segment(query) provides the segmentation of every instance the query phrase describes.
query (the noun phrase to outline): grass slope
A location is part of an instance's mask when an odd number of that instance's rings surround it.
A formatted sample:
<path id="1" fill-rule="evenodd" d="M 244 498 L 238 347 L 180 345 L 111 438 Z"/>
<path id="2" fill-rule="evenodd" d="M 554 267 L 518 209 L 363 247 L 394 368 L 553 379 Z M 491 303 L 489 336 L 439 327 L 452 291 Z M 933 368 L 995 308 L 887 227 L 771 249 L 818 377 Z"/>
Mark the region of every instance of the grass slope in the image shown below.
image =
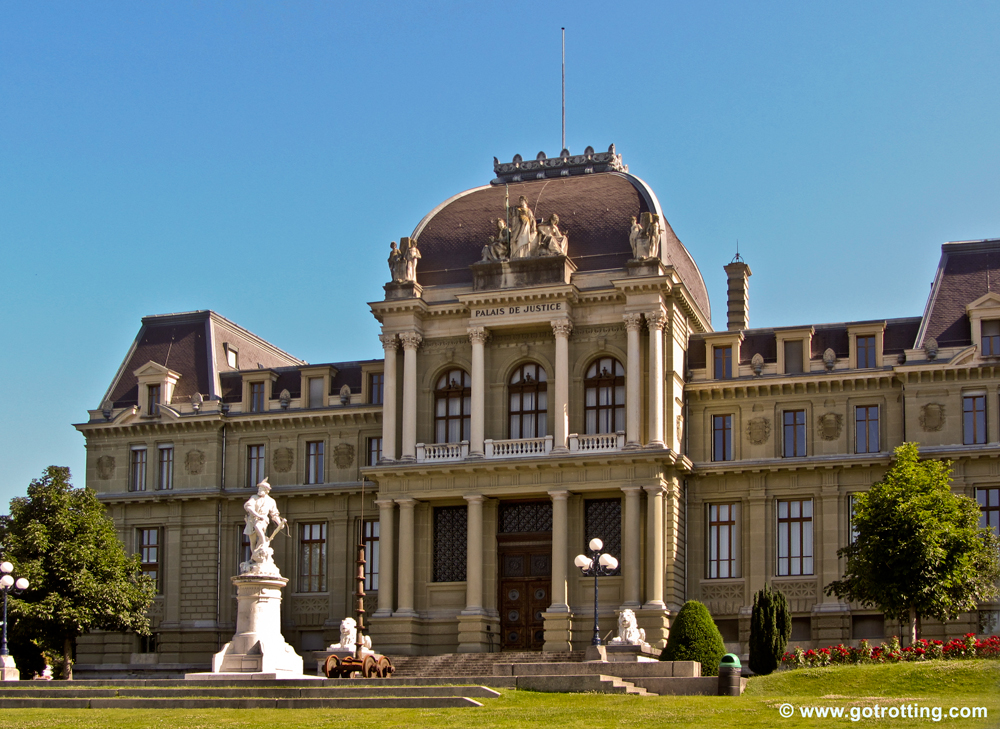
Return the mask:
<path id="1" fill-rule="evenodd" d="M 927 719 L 835 719 L 801 718 L 798 706 L 898 706 L 902 704 L 943 707 L 984 706 L 990 711 L 987 719 L 947 719 L 939 723 L 965 728 L 1000 727 L 1000 662 L 979 660 L 872 666 L 846 666 L 782 672 L 752 679 L 743 697 L 641 697 L 588 694 L 545 694 L 522 691 L 504 691 L 502 696 L 477 709 L 423 710 L 286 710 L 168 710 L 2 710 L 0 725 L 6 729 L 65 727 L 102 729 L 111 726 L 129 729 L 136 727 L 192 728 L 313 729 L 320 727 L 350 727 L 354 729 L 495 727 L 500 728 L 551 727 L 589 729 L 597 727 L 736 727 L 740 728 L 854 726 L 926 727 L 936 723 Z M 782 719 L 777 707 L 784 702 L 797 707 L 794 718 Z"/>

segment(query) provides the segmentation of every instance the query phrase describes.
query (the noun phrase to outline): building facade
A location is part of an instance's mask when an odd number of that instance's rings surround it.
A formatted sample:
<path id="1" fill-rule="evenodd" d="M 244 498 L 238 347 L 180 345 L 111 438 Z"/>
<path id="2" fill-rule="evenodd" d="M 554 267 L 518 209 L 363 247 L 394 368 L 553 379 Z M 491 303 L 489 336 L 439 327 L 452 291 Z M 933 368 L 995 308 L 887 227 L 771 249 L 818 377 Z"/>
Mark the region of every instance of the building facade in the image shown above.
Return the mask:
<path id="1" fill-rule="evenodd" d="M 651 644 L 664 645 L 672 617 L 687 598 L 706 603 L 731 649 L 745 652 L 753 592 L 767 583 L 784 591 L 794 609 L 793 640 L 808 646 L 897 633 L 877 612 L 824 595 L 824 586 L 841 575 L 837 551 L 851 540 L 851 497 L 881 477 L 897 444 L 917 439 L 925 455 L 955 460 L 954 490 L 980 501 L 985 525 L 1000 522 L 1000 295 L 990 289 L 1000 263 L 1000 240 L 946 244 L 924 316 L 772 329 L 749 329 L 749 266 L 739 259 L 724 267 L 729 283 L 727 331 L 713 332 L 707 291 L 695 261 L 673 232 L 653 191 L 626 168 L 612 146 L 608 152 L 496 163 L 492 183 L 460 193 L 431 211 L 389 254 L 389 283 L 370 309 L 381 326 L 382 360 L 309 365 L 212 312 L 147 317 L 102 403 L 79 428 L 87 440 L 87 481 L 110 510 L 123 540 L 157 581 L 153 639 L 97 633 L 80 639 L 78 665 L 95 670 L 203 666 L 234 631 L 236 602 L 229 578 L 244 558 L 243 503 L 264 476 L 290 526 L 275 558 L 289 582 L 283 603 L 284 635 L 302 653 L 336 641 L 340 620 L 352 614 L 357 542 L 367 545 L 366 606 L 375 647 L 388 654 L 580 649 L 592 639 L 594 585 L 572 562 L 596 536 L 621 563 L 615 574 L 600 578 L 599 617 L 603 633 L 613 631 L 618 610 L 633 609 Z M 928 636 L 988 630 L 997 604 L 944 625 L 924 624 Z"/>

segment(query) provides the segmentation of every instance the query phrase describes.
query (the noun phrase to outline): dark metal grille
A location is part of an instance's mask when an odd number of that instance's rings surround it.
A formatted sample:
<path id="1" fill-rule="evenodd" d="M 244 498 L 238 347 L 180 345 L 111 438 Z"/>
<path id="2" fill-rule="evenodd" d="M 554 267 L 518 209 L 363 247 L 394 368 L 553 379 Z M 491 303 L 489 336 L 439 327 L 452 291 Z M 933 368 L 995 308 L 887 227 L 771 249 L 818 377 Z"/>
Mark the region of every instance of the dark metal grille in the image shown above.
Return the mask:
<path id="1" fill-rule="evenodd" d="M 589 552 L 588 542 L 595 537 L 600 538 L 603 542 L 604 546 L 602 551 L 621 559 L 621 499 L 600 499 L 598 500 L 586 500 L 585 505 L 585 518 L 586 530 L 585 549 Z M 620 574 L 620 567 L 610 574 Z"/>
<path id="2" fill-rule="evenodd" d="M 500 503 L 499 533 L 519 533 L 552 532 L 552 502 L 529 502 L 527 503 Z"/>
<path id="3" fill-rule="evenodd" d="M 467 509 L 464 505 L 452 507 L 438 507 L 434 509 L 434 582 L 466 581 L 467 529 Z"/>

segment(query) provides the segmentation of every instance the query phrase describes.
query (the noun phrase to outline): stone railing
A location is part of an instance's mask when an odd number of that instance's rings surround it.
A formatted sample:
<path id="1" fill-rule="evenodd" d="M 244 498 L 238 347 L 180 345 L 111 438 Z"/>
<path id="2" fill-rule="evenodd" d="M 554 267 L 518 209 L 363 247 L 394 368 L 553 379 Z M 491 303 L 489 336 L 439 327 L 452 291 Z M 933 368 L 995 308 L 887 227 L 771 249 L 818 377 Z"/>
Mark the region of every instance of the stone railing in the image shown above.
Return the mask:
<path id="1" fill-rule="evenodd" d="M 462 460 L 468 457 L 469 453 L 469 442 L 464 440 L 459 443 L 426 444 L 420 443 L 416 443 L 416 461 L 421 463 L 426 462 L 432 462 L 453 461 Z"/>
<path id="2" fill-rule="evenodd" d="M 580 452 L 587 453 L 617 451 L 622 449 L 625 444 L 625 431 L 619 431 L 615 433 L 578 435 L 573 433 L 568 436 L 568 447 L 570 452 Z"/>
<path id="3" fill-rule="evenodd" d="M 507 458 L 541 456 L 551 452 L 553 445 L 553 436 L 549 435 L 541 438 L 533 438 L 498 440 L 488 439 L 484 441 L 485 458 Z"/>

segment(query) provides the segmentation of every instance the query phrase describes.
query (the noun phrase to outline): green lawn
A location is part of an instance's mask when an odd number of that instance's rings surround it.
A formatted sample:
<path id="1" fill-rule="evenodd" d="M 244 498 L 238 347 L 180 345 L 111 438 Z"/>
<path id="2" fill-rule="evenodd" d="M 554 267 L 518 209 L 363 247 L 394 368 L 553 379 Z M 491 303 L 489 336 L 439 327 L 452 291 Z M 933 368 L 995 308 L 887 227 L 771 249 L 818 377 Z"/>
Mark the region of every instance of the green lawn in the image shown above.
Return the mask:
<path id="1" fill-rule="evenodd" d="M 203 727 L 248 727 L 264 729 L 316 729 L 320 727 L 347 727 L 381 729 L 388 727 L 582 727 L 741 727 L 789 727 L 858 726 L 915 727 L 919 726 L 1000 727 L 1000 661 L 974 660 L 874 666 L 847 666 L 789 671 L 752 679 L 743 697 L 644 697 L 504 691 L 502 696 L 477 709 L 356 711 L 300 710 L 202 710 L 198 711 L 96 710 L 2 710 L 0 727 L 9 728 L 60 727 Z M 919 707 L 942 707 L 943 720 L 891 718 L 850 720 L 850 710 L 876 706 L 889 708 L 915 704 Z M 801 718 L 802 706 L 842 707 L 846 715 L 839 719 Z M 988 719 L 948 719 L 947 712 L 952 707 L 987 707 Z M 781 718 L 778 707 L 785 702 L 795 706 L 794 718 Z"/>

